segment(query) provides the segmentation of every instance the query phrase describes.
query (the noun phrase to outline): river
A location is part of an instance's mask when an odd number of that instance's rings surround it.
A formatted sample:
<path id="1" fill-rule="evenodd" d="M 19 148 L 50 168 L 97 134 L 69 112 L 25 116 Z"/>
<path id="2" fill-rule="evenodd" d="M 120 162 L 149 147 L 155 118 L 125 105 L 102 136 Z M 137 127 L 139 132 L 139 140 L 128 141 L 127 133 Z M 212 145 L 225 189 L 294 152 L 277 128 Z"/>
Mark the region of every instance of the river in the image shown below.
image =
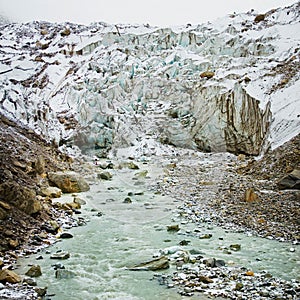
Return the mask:
<path id="1" fill-rule="evenodd" d="M 37 254 L 20 260 L 21 267 L 18 272 L 25 273 L 29 264 L 39 264 L 42 269 L 42 275 L 37 280 L 38 286 L 48 286 L 48 299 L 66 300 L 75 299 L 81 300 L 112 299 L 133 300 L 172 299 L 208 299 L 205 295 L 197 295 L 193 297 L 185 297 L 178 294 L 175 288 L 166 288 L 153 278 L 154 274 L 171 274 L 177 270 L 172 264 L 170 269 L 155 272 L 149 271 L 131 271 L 126 268 L 141 262 L 151 260 L 154 255 L 158 255 L 167 249 L 196 250 L 206 257 L 213 257 L 225 260 L 227 264 L 243 266 L 257 272 L 266 271 L 275 276 L 289 280 L 295 278 L 299 279 L 299 246 L 228 231 L 211 224 L 196 224 L 189 222 L 182 218 L 176 209 L 181 203 L 169 195 L 156 194 L 155 182 L 163 179 L 163 165 L 170 162 L 138 162 L 139 170 L 133 170 L 126 168 L 109 170 L 112 174 L 112 180 L 106 180 L 92 179 L 91 190 L 77 195 L 88 203 L 82 207 L 80 215 L 74 215 L 88 220 L 87 225 L 64 230 L 73 233 L 74 238 L 61 240 Z M 74 272 L 75 277 L 66 279 L 55 279 L 55 269 L 51 266 L 56 263 L 62 263 L 67 270 Z M 60 250 L 67 251 L 71 254 L 69 259 L 60 261 L 51 260 L 49 255 Z M 241 244 L 241 251 L 233 251 L 229 254 L 221 250 L 232 244 Z M 203 232 L 211 235 L 210 239 L 201 239 L 193 233 L 196 227 Z M 181 230 L 175 233 L 167 231 L 167 225 L 179 224 Z M 68 202 L 73 201 L 73 195 L 65 195 L 57 201 Z M 178 244 L 184 240 L 188 240 L 190 244 L 183 246 Z M 131 199 L 131 203 L 123 202 L 127 197 Z M 43 259 L 35 260 L 41 255 Z"/>

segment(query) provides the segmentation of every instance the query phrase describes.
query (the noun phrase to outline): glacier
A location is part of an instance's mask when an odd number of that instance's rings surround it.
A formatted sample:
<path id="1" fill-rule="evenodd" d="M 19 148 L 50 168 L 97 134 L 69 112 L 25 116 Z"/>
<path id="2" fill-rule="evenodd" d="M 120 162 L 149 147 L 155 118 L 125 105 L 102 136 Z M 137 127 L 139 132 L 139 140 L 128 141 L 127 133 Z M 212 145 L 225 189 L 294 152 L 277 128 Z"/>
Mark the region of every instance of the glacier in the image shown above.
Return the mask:
<path id="1" fill-rule="evenodd" d="M 68 23 L 56 24 L 45 22 L 33 22 L 25 24 L 1 24 L 0 49 L 0 112 L 27 126 L 66 151 L 78 148 L 84 153 L 105 157 L 121 148 L 132 147 L 144 155 L 155 152 L 160 147 L 174 146 L 210 152 L 226 151 L 236 154 L 259 155 L 284 143 L 300 132 L 300 99 L 299 95 L 300 53 L 300 3 L 296 2 L 293 6 L 268 11 L 259 22 L 256 18 L 258 13 L 253 10 L 242 14 L 232 14 L 205 24 L 162 28 L 140 25 L 94 23 L 87 26 Z"/>

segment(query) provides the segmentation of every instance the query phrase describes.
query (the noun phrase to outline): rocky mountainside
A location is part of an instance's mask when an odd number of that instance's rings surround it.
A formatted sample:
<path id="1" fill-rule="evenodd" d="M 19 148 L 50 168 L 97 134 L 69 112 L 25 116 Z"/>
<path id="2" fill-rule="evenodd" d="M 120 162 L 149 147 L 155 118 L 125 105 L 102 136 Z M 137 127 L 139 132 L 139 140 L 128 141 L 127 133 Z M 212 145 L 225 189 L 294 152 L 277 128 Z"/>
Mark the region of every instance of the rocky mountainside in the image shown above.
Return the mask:
<path id="1" fill-rule="evenodd" d="M 0 110 L 3 114 L 19 121 L 70 152 L 78 146 L 82 151 L 105 157 L 110 149 L 132 146 L 137 154 L 154 153 L 161 143 L 205 151 L 227 151 L 237 154 L 258 155 L 270 148 L 275 148 L 299 133 L 299 88 L 300 42 L 298 33 L 300 29 L 300 2 L 291 6 L 281 9 L 275 9 L 263 14 L 252 11 L 240 15 L 232 14 L 211 23 L 194 26 L 189 25 L 175 28 L 159 28 L 147 26 L 115 25 L 97 23 L 86 26 L 71 24 L 54 24 L 42 22 L 2 25 L 0 45 L 1 56 L 0 69 Z"/>
<path id="2" fill-rule="evenodd" d="M 1 231 L 0 236 L 0 253 L 17 247 L 25 243 L 32 230 L 39 228 L 40 224 L 53 216 L 53 211 L 51 211 L 51 204 L 41 195 L 40 191 L 43 186 L 49 186 L 44 172 L 69 169 L 72 159 L 57 150 L 31 130 L 24 128 L 0 114 L 0 227 Z"/>

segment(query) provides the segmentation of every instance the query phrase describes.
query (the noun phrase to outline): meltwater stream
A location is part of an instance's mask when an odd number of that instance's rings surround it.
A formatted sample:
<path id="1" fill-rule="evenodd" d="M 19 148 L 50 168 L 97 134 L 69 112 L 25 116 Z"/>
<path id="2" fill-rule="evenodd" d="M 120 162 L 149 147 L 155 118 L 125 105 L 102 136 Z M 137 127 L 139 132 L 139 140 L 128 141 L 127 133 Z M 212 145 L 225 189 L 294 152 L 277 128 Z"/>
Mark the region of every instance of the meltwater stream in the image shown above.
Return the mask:
<path id="1" fill-rule="evenodd" d="M 131 300 L 174 299 L 185 299 L 177 293 L 175 288 L 168 289 L 152 279 L 155 272 L 149 271 L 131 271 L 126 268 L 141 262 L 151 260 L 161 250 L 168 248 L 174 248 L 200 251 L 204 257 L 213 257 L 225 260 L 227 264 L 233 264 L 246 267 L 256 272 L 264 270 L 276 276 L 286 279 L 299 279 L 299 246 L 249 236 L 239 233 L 232 233 L 217 227 L 200 224 L 189 223 L 179 217 L 176 213 L 176 208 L 180 203 L 171 197 L 157 194 L 149 187 L 161 173 L 162 168 L 140 163 L 140 170 L 112 170 L 113 176 L 112 181 L 97 181 L 88 192 L 79 195 L 88 201 L 82 208 L 81 216 L 89 220 L 86 226 L 80 226 L 67 230 L 73 234 L 74 238 L 62 240 L 34 256 L 22 260 L 20 272 L 24 274 L 28 269 L 28 264 L 39 264 L 42 269 L 42 276 L 37 279 L 38 286 L 47 286 L 50 298 L 54 300 L 65 300 L 76 299 L 80 300 L 113 299 Z M 66 269 L 75 273 L 74 278 L 62 279 L 55 278 L 55 271 L 52 265 L 56 263 L 62 263 Z M 50 260 L 50 255 L 59 250 L 67 251 L 71 254 L 69 259 L 61 261 Z M 191 234 L 196 226 L 213 236 L 209 239 L 201 239 Z M 225 254 L 221 249 L 232 244 L 241 244 L 241 250 L 230 254 Z M 173 224 L 180 224 L 181 231 L 172 234 L 166 230 L 167 226 Z M 172 264 L 170 269 L 157 272 L 171 275 L 176 269 Z M 60 201 L 73 201 L 72 195 L 64 195 Z M 134 176 L 135 173 L 141 173 L 144 169 L 149 172 L 145 177 Z M 198 295 L 187 299 L 207 299 L 207 296 Z M 190 240 L 189 245 L 185 246 L 178 245 L 183 240 Z M 129 192 L 132 203 L 124 203 L 124 199 L 128 196 Z M 42 260 L 35 260 L 39 256 L 43 256 Z M 289 251 L 292 246 L 296 252 Z"/>

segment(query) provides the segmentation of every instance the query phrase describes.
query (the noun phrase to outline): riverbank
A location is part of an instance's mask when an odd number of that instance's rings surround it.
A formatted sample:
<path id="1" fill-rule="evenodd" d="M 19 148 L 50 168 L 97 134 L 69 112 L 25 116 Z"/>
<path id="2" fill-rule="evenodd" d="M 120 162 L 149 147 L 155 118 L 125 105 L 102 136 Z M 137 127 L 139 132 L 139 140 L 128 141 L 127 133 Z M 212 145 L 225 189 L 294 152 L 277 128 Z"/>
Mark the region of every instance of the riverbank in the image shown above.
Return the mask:
<path id="1" fill-rule="evenodd" d="M 168 169 L 165 182 L 161 186 L 161 191 L 174 197 L 183 202 L 181 209 L 186 218 L 196 222 L 208 221 L 228 229 L 241 231 L 266 238 L 292 242 L 298 244 L 300 240 L 299 222 L 300 218 L 300 190 L 278 189 L 278 180 L 295 169 L 299 169 L 300 159 L 299 145 L 300 135 L 274 151 L 269 153 L 259 161 L 247 160 L 244 156 L 236 157 L 228 154 L 228 158 L 225 162 L 220 154 L 207 154 L 202 157 L 178 157 L 175 164 Z"/>

